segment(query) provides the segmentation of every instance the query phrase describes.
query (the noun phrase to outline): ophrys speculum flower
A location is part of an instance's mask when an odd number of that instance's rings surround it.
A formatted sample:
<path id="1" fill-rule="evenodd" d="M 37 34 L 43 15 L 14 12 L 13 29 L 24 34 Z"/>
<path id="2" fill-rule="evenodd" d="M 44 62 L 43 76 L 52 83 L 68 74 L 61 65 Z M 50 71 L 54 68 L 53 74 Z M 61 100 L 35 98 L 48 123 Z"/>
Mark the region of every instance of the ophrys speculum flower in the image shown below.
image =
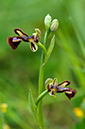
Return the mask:
<path id="1" fill-rule="evenodd" d="M 54 79 L 48 78 L 45 82 L 45 87 L 47 91 L 48 89 L 48 91 L 51 96 L 55 96 L 55 93 L 63 93 L 64 92 L 66 96 L 70 99 L 74 97 L 76 93 L 77 93 L 75 89 L 70 89 L 72 88 L 66 87 L 66 86 L 70 85 L 70 81 L 65 81 L 61 83 L 57 84 L 57 80 L 55 77 Z"/>
<path id="2" fill-rule="evenodd" d="M 32 36 L 29 36 L 20 29 L 19 28 L 15 28 L 17 29 L 14 29 L 15 34 L 19 35 L 18 36 L 10 37 L 8 37 L 7 41 L 9 45 L 10 45 L 13 50 L 15 50 L 21 42 L 22 41 L 29 43 L 30 43 L 30 49 L 34 52 L 36 52 L 38 48 L 37 43 L 39 42 L 41 34 L 41 31 L 39 29 L 35 29 L 35 33 L 32 34 Z"/>

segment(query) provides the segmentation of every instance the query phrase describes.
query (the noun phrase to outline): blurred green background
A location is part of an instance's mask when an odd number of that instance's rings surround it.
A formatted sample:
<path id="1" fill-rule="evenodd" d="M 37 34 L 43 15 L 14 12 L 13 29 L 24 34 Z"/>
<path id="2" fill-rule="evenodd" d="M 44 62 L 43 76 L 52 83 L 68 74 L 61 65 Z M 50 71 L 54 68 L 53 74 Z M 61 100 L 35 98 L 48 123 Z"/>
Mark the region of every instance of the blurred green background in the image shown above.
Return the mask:
<path id="1" fill-rule="evenodd" d="M 14 31 L 12 31 L 16 28 L 20 28 L 30 36 L 34 32 L 34 28 L 39 28 L 42 33 L 41 38 L 41 42 L 43 42 L 44 32 L 45 32 L 44 21 L 44 17 L 49 13 L 53 19 L 57 18 L 59 21 L 59 28 L 55 33 L 56 37 L 56 41 L 54 49 L 50 58 L 49 59 L 47 64 L 45 68 L 45 72 L 44 81 L 49 77 L 53 78 L 57 77 L 59 83 L 66 80 L 72 81 L 70 87 L 77 90 L 76 96 L 70 101 L 68 99 L 64 94 L 57 94 L 55 99 L 46 94 L 43 100 L 44 123 L 45 129 L 85 129 L 85 116 L 79 118 L 74 114 L 73 109 L 76 107 L 80 107 L 84 112 L 85 108 L 84 103 L 82 108 L 83 99 L 85 98 L 85 26 L 85 0 L 0 0 L 0 103 L 7 103 L 8 107 L 7 108 L 7 112 L 2 115 L 0 113 L 0 129 L 2 129 L 3 120 L 4 118 L 4 123 L 8 125 L 12 129 L 37 129 L 35 121 L 29 108 L 28 98 L 28 94 L 30 87 L 36 100 L 38 89 L 38 75 L 40 63 L 41 49 L 39 49 L 36 53 L 32 53 L 30 49 L 28 44 L 22 42 L 16 50 L 12 50 L 7 43 L 7 37 L 11 36 L 15 36 Z"/>

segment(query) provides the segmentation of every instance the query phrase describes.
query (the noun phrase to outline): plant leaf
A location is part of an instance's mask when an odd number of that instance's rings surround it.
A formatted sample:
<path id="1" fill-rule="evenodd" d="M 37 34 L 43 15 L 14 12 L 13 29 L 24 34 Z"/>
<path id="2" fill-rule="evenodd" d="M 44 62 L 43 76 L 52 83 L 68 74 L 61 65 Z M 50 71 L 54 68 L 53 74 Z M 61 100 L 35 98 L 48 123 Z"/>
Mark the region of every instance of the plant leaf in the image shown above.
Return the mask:
<path id="1" fill-rule="evenodd" d="M 40 126 L 38 117 L 37 106 L 35 104 L 32 93 L 31 89 L 30 88 L 28 96 L 29 102 L 30 107 L 34 117 L 38 127 L 40 127 L 39 124 Z"/>

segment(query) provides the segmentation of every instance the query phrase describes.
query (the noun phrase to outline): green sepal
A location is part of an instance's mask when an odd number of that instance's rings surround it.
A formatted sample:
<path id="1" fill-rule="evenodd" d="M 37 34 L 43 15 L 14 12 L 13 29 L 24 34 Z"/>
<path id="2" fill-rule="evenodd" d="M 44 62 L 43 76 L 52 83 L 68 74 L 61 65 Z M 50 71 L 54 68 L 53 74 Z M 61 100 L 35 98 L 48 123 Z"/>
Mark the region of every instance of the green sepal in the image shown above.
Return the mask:
<path id="1" fill-rule="evenodd" d="M 58 82 L 57 78 L 54 78 L 52 82 L 54 86 L 56 86 Z"/>
<path id="2" fill-rule="evenodd" d="M 55 36 L 54 34 L 51 40 L 50 44 L 45 57 L 45 60 L 43 64 L 44 66 L 46 64 L 53 50 L 55 42 Z"/>
<path id="3" fill-rule="evenodd" d="M 35 119 L 36 123 L 39 129 L 40 125 L 39 127 L 40 124 L 39 122 L 38 115 L 37 106 L 35 104 L 32 93 L 31 89 L 30 88 L 28 96 L 29 104 L 31 110 Z"/>
<path id="4" fill-rule="evenodd" d="M 51 82 L 52 84 L 52 78 L 48 78 L 47 80 L 46 78 L 45 85 L 45 89 L 48 90 L 48 86 Z"/>

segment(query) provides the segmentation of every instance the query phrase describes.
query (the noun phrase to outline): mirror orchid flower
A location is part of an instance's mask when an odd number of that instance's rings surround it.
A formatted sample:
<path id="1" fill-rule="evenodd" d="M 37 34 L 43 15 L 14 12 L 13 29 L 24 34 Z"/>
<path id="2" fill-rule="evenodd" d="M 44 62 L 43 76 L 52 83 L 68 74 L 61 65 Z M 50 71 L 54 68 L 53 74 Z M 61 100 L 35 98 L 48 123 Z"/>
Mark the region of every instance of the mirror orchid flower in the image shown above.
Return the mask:
<path id="1" fill-rule="evenodd" d="M 55 93 L 63 93 L 64 91 L 65 95 L 69 98 L 70 101 L 71 99 L 72 98 L 73 98 L 77 92 L 75 89 L 70 89 L 72 88 L 66 87 L 66 86 L 70 85 L 70 81 L 67 81 L 67 80 L 61 83 L 57 84 L 57 80 L 55 77 L 54 79 L 48 78 L 45 82 L 45 87 L 47 91 L 48 89 L 49 95 L 54 96 L 55 96 Z"/>
<path id="2" fill-rule="evenodd" d="M 20 29 L 19 28 L 15 28 L 17 29 L 14 29 L 15 34 L 19 35 L 18 36 L 10 37 L 7 38 L 7 41 L 10 46 L 13 50 L 15 50 L 21 42 L 22 41 L 29 43 L 30 43 L 30 49 L 34 52 L 36 52 L 38 48 L 37 43 L 39 42 L 41 34 L 41 31 L 37 28 L 36 30 L 35 28 L 35 33 L 32 34 L 32 36 L 29 36 Z"/>

